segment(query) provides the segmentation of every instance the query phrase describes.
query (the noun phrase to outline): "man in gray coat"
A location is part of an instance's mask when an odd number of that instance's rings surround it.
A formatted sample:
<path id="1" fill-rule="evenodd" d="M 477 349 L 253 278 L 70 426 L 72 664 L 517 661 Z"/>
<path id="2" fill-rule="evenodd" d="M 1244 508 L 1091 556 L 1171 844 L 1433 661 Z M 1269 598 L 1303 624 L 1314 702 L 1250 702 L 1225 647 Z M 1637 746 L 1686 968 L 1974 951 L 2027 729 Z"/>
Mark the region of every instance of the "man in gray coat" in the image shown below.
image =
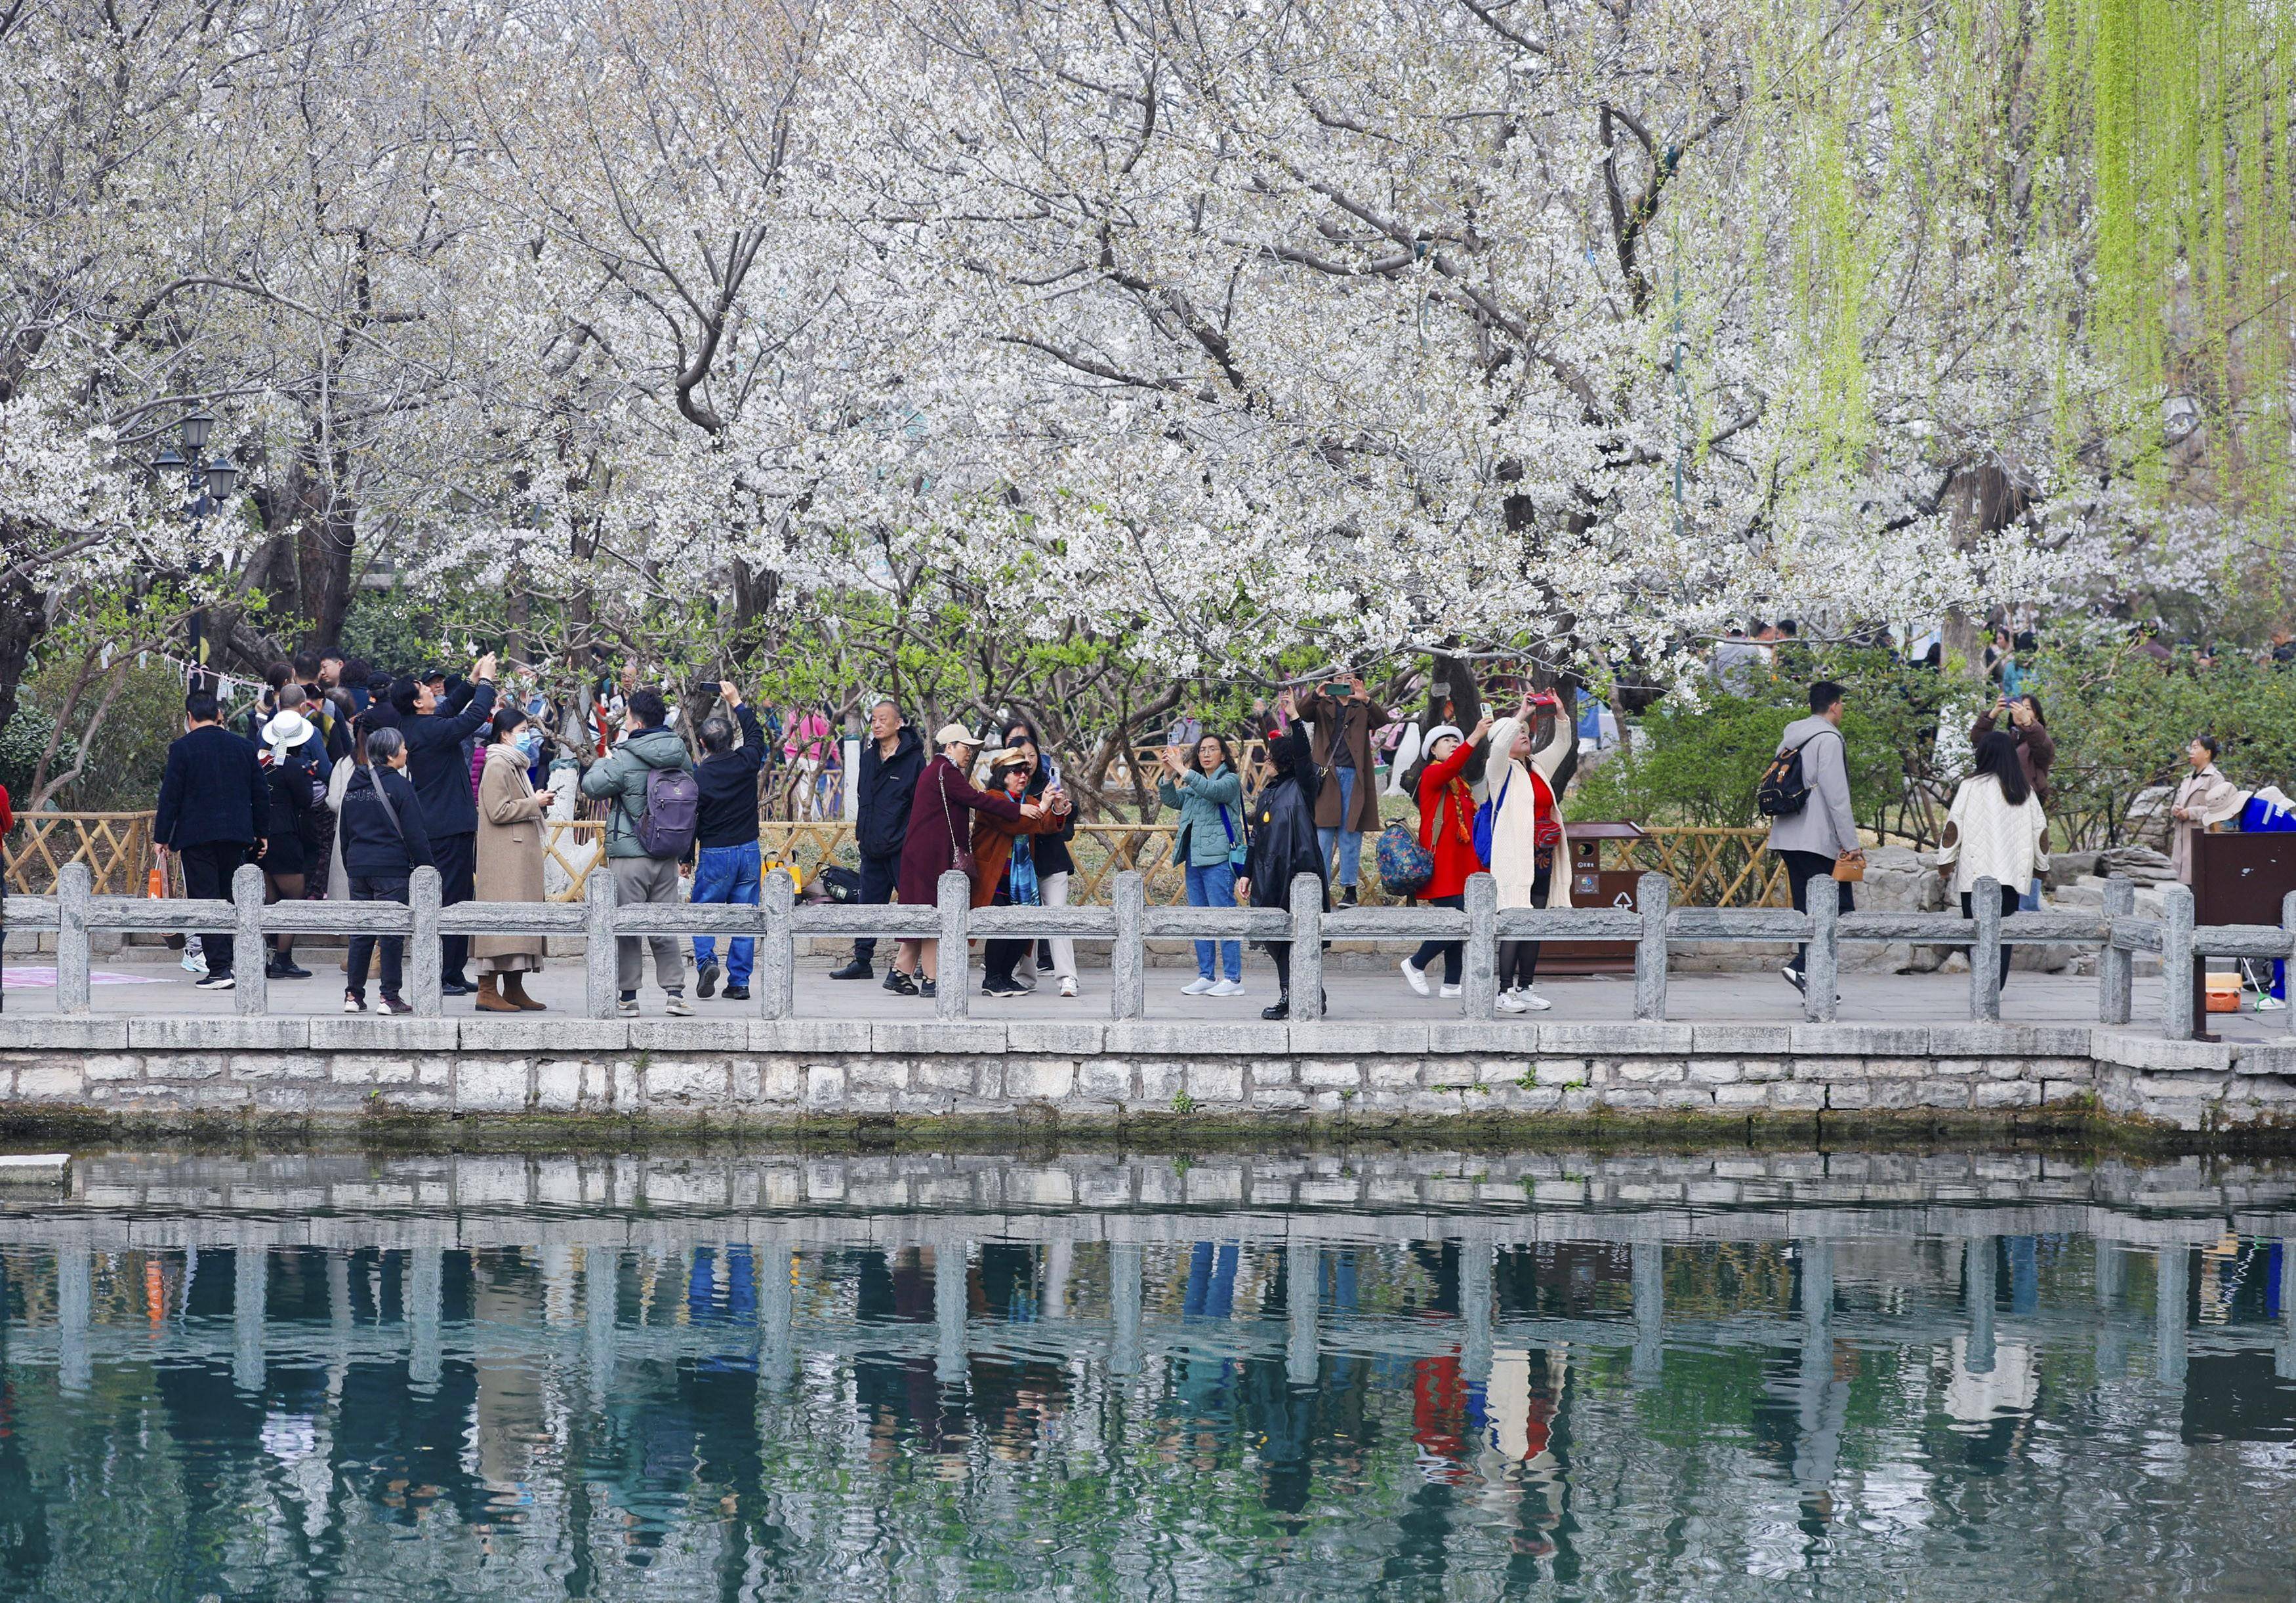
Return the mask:
<path id="1" fill-rule="evenodd" d="M 1844 856 L 1862 861 L 1864 855 L 1852 817 L 1845 741 L 1840 729 L 1844 709 L 1844 687 L 1828 680 L 1812 683 L 1808 695 L 1812 715 L 1789 725 L 1781 736 L 1778 756 L 1800 748 L 1806 798 L 1800 810 L 1773 821 L 1767 846 L 1785 862 L 1794 910 L 1807 913 L 1809 882 L 1830 878 L 1837 860 Z M 1805 987 L 1807 944 L 1798 946 L 1793 962 L 1782 972 L 1798 990 Z M 1851 883 L 1833 880 L 1841 912 L 1854 910 Z"/>
<path id="2" fill-rule="evenodd" d="M 639 688 L 627 701 L 628 734 L 611 754 L 583 773 L 578 786 L 583 796 L 611 800 L 605 844 L 606 866 L 612 876 L 619 904 L 673 904 L 680 900 L 678 858 L 652 856 L 641 838 L 637 822 L 647 814 L 647 775 L 658 769 L 689 770 L 693 766 L 683 740 L 667 726 L 667 707 L 658 690 Z M 693 1011 L 684 992 L 684 956 L 676 939 L 667 936 L 617 937 L 618 1014 L 635 1018 L 645 945 L 652 947 L 657 981 L 666 994 L 666 1013 L 683 1017 Z"/>

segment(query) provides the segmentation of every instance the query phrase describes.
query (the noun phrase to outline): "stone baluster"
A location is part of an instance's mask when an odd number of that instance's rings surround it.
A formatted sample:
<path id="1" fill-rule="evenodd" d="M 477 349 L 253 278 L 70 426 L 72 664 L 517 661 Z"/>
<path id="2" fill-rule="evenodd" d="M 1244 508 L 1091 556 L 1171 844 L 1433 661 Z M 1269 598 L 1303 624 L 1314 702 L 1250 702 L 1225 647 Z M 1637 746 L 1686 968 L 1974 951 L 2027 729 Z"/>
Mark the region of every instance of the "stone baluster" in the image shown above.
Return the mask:
<path id="1" fill-rule="evenodd" d="M 2130 1021 L 2132 1008 L 2134 952 L 2118 946 L 2112 936 L 2120 925 L 2134 917 L 2135 884 L 2126 877 L 2117 875 L 2109 879 L 2103 889 L 2103 912 L 2107 925 L 2107 938 L 2100 952 L 2098 969 L 2098 1017 L 2106 1025 L 2125 1026 Z"/>
<path id="2" fill-rule="evenodd" d="M 242 1241 L 234 1251 L 233 1380 L 235 1389 L 254 1394 L 263 1390 L 266 1378 L 265 1329 L 266 1312 L 268 1267 L 266 1248 Z"/>
<path id="3" fill-rule="evenodd" d="M 1136 1019 L 1144 1016 L 1147 961 L 1144 928 L 1145 907 L 1145 880 L 1139 871 L 1128 869 L 1117 874 L 1111 893 L 1117 931 L 1111 956 L 1111 1015 L 1115 1019 Z"/>
<path id="4" fill-rule="evenodd" d="M 1807 1022 L 1832 1022 L 1836 1015 L 1839 977 L 1839 894 L 1834 881 L 1827 878 L 1811 879 L 1808 899 L 1812 928 L 1804 977 L 1804 1014 Z"/>
<path id="5" fill-rule="evenodd" d="M 776 871 L 767 878 L 760 901 L 761 931 L 758 942 L 755 981 L 759 1016 L 767 1020 L 783 1020 L 793 1017 L 795 962 L 794 883 L 787 873 Z"/>
<path id="6" fill-rule="evenodd" d="M 1635 959 L 1635 1018 L 1644 1021 L 1662 1021 L 1666 1018 L 1668 981 L 1668 921 L 1670 912 L 1671 883 L 1667 875 L 1645 872 L 1637 879 L 1636 902 L 1643 921 Z"/>
<path id="7" fill-rule="evenodd" d="M 1635 1385 L 1645 1386 L 1656 1384 L 1661 1377 L 1663 1365 L 1664 1280 L 1662 1243 L 1657 1240 L 1634 1242 L 1631 1247 L 1631 1281 L 1636 1334 L 1630 1363 L 1630 1376 Z"/>
<path id="8" fill-rule="evenodd" d="M 967 928 L 971 903 L 971 884 L 967 876 L 952 869 L 940 874 L 937 886 L 938 931 L 936 1018 L 943 1021 L 959 1021 L 969 1016 L 969 961 Z"/>
<path id="9" fill-rule="evenodd" d="M 88 1013 L 91 1006 L 90 989 L 91 953 L 88 925 L 93 891 L 92 871 L 85 862 L 67 863 L 58 875 L 56 886 L 59 920 L 56 942 L 56 976 L 55 1005 L 59 1014 L 78 1015 Z"/>
<path id="10" fill-rule="evenodd" d="M 617 1000 L 617 945 L 613 931 L 617 892 L 608 865 L 602 857 L 593 867 L 584 882 L 584 908 L 586 1011 L 589 1018 L 602 1019 L 614 1017 Z"/>
<path id="11" fill-rule="evenodd" d="M 1112 1331 L 1110 1373 L 1122 1378 L 1138 1375 L 1142 1363 L 1143 1270 L 1142 1249 L 1136 1243 L 1111 1243 L 1110 1249 L 1111 1300 Z"/>
<path id="12" fill-rule="evenodd" d="M 243 863 L 235 871 L 231 886 L 234 909 L 233 971 L 236 1011 L 242 1016 L 262 1016 L 267 1012 L 267 953 L 261 927 L 265 885 L 263 871 L 254 863 Z"/>
<path id="13" fill-rule="evenodd" d="M 2165 1243 L 2157 1249 L 2155 1363 L 2157 1379 L 2163 1386 L 2181 1386 L 2185 1378 L 2187 1345 L 2186 1305 L 2190 1292 L 2189 1249 L 2181 1243 Z"/>
<path id="14" fill-rule="evenodd" d="M 2199 1022 L 2194 1015 L 2194 977 L 2196 956 L 2194 928 L 2194 907 L 2190 887 L 2172 883 L 2163 887 L 2164 911 L 2162 958 L 2163 997 L 2162 1023 L 2165 1035 L 2173 1041 L 2192 1039 Z"/>
<path id="15" fill-rule="evenodd" d="M 405 961 L 406 996 L 415 1018 L 437 1018 L 442 1012 L 442 953 L 439 923 L 442 897 L 442 880 L 436 868 L 426 865 L 415 868 L 410 879 L 408 890 L 411 931 Z"/>
<path id="16" fill-rule="evenodd" d="M 1486 871 L 1470 875 L 1464 889 L 1464 906 L 1468 926 L 1464 952 L 1462 1014 L 1467 1020 L 1488 1020 L 1494 1017 L 1496 994 L 1496 894 L 1495 879 Z"/>
<path id="17" fill-rule="evenodd" d="M 1976 879 L 1970 896 L 1975 934 L 1969 953 L 1972 1018 L 1978 1021 L 1997 1022 L 2000 1017 L 2000 992 L 1999 966 L 2002 945 L 2002 913 L 1999 883 L 1989 876 Z"/>
<path id="18" fill-rule="evenodd" d="M 1320 1253 L 1315 1241 L 1294 1238 L 1286 1242 L 1285 1279 L 1288 1330 L 1285 1363 L 1287 1382 L 1295 1387 L 1311 1387 L 1316 1383 L 1319 1351 Z"/>
<path id="19" fill-rule="evenodd" d="M 1317 1021 L 1323 1017 L 1324 960 L 1322 936 L 1324 883 L 1317 875 L 1304 873 L 1295 876 L 1290 887 L 1290 911 L 1293 926 L 1290 958 L 1290 1019 L 1300 1022 Z"/>
<path id="20" fill-rule="evenodd" d="M 936 1378 L 941 1387 L 953 1387 L 967 1383 L 966 1343 L 969 1292 L 966 1243 L 953 1238 L 944 1238 L 934 1245 L 934 1308 L 938 1336 Z M 943 876 L 942 885 L 945 889 L 950 876 Z"/>

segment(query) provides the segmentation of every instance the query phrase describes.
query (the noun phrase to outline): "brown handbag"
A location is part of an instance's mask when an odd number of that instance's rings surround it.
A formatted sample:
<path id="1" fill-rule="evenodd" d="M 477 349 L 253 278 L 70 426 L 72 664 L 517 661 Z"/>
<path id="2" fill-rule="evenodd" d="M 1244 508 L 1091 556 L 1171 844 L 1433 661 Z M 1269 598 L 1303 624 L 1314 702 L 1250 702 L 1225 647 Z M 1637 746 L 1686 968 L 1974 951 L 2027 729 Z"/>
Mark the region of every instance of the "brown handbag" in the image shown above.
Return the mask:
<path id="1" fill-rule="evenodd" d="M 953 867 L 971 879 L 977 876 L 977 863 L 975 854 L 959 842 L 954 823 L 954 816 L 948 806 L 944 773 L 939 788 L 944 808 L 945 822 L 949 832 L 953 855 Z"/>
<path id="2" fill-rule="evenodd" d="M 1853 856 L 1846 853 L 1839 855 L 1832 870 L 1832 878 L 1837 881 L 1851 883 L 1861 882 L 1865 877 L 1866 863 L 1863 856 Z"/>

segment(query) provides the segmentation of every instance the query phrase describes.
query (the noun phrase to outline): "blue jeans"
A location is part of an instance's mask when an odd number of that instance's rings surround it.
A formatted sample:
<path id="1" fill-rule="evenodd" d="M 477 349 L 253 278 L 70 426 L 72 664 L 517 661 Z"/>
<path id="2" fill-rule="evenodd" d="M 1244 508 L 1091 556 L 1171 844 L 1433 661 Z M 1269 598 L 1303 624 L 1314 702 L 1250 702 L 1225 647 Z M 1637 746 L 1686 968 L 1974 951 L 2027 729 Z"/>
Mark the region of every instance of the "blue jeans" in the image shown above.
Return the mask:
<path id="1" fill-rule="evenodd" d="M 1362 832 L 1352 829 L 1323 828 L 1317 830 L 1320 849 L 1326 863 L 1331 861 L 1335 840 L 1339 847 L 1338 885 L 1355 887 L 1359 882 Z M 1357 773 L 1352 767 L 1340 767 L 1333 770 L 1330 779 L 1339 785 L 1341 797 L 1341 813 L 1343 822 L 1350 820 Z"/>
<path id="2" fill-rule="evenodd" d="M 760 900 L 760 860 L 758 845 L 750 842 L 734 846 L 699 849 L 689 899 L 692 904 L 716 904 L 758 905 Z M 754 958 L 754 940 L 739 936 L 729 939 L 728 985 L 746 987 L 750 977 Z M 696 936 L 692 944 L 697 968 L 715 961 L 715 938 Z"/>
<path id="3" fill-rule="evenodd" d="M 1230 862 L 1218 862 L 1206 865 L 1189 864 L 1185 870 L 1185 888 L 1189 905 L 1200 907 L 1234 907 L 1236 871 Z M 1240 982 L 1242 976 L 1241 942 L 1229 940 L 1217 943 L 1217 955 L 1224 967 L 1226 979 Z M 1201 977 L 1210 981 L 1222 977 L 1215 972 L 1215 941 L 1199 938 L 1194 944 Z"/>

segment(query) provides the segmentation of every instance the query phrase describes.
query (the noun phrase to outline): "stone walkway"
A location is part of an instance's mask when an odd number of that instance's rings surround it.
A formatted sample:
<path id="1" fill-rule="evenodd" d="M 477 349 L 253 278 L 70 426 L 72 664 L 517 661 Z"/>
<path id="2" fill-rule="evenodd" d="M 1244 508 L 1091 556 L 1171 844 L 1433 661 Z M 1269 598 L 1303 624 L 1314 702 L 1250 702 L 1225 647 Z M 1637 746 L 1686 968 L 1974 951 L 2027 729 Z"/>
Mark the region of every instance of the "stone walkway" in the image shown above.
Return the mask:
<path id="1" fill-rule="evenodd" d="M 171 955 L 160 962 L 138 949 L 96 960 L 92 1010 L 107 1016 L 229 1014 L 236 1010 L 234 994 L 198 990 Z M 1852 973 L 1845 977 L 1838 1016 L 1843 1023 L 1948 1024 L 1970 1018 L 1967 975 Z M 1682 1023 L 1787 1023 L 1800 1019 L 1801 998 L 1775 973 L 1675 975 L 1669 984 L 1669 1018 Z M 1147 1016 L 1155 1020 L 1231 1023 L 1254 1018 L 1276 996 L 1273 975 L 1263 955 L 1247 954 L 1244 995 L 1226 999 L 1184 996 L 1179 989 L 1195 977 L 1189 967 L 1153 967 L 1148 976 Z M 1415 996 L 1393 969 L 1336 969 L 1326 976 L 1331 1019 L 1440 1021 L 1458 1018 L 1458 1002 Z M 931 1003 L 892 995 L 876 983 L 832 982 L 828 961 L 800 960 L 795 1002 L 799 1018 L 928 1021 Z M 2003 1019 L 2010 1023 L 2089 1024 L 2096 1023 L 2097 984 L 2094 977 L 2017 972 L 2003 992 Z M 976 959 L 970 1016 L 991 1021 L 1097 1021 L 1109 1017 L 1108 969 L 1085 968 L 1079 998 L 1062 999 L 1048 977 L 1031 996 L 1004 1002 L 980 996 Z M 1554 1004 L 1544 1021 L 1622 1022 L 1632 1018 L 1631 977 L 1554 977 L 1539 987 Z M 312 979 L 271 982 L 268 1010 L 275 1014 L 336 1013 L 342 999 L 339 949 L 312 948 L 300 954 Z M 50 959 L 10 954 L 4 1002 L 7 1014 L 52 1014 L 53 990 L 20 982 Z M 580 1014 L 584 972 L 578 960 L 555 960 L 529 988 L 554 1011 Z M 2289 1043 L 2286 1012 L 2211 1016 L 2211 1027 L 2230 1042 Z M 2158 1029 L 2161 982 L 2141 977 L 2135 981 L 2135 1030 Z M 700 1017 L 752 1017 L 753 1004 L 714 1000 L 694 1003 Z M 660 1017 L 663 995 L 650 986 L 640 994 L 644 1017 Z M 451 1017 L 472 1012 L 471 998 L 448 998 L 444 1010 Z M 104 984 L 103 974 L 146 983 Z"/>

